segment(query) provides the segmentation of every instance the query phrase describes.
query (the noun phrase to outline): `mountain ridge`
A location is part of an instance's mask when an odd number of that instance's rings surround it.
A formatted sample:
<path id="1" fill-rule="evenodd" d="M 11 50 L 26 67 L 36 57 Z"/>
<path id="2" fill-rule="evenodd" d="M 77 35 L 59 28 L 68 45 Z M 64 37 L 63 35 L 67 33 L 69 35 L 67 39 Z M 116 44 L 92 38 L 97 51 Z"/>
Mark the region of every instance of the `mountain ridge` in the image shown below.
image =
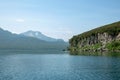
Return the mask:
<path id="1" fill-rule="evenodd" d="M 52 42 L 60 41 L 64 42 L 65 41 L 61 39 L 57 39 L 49 37 L 45 35 L 38 31 L 34 31 L 31 30 L 24 32 L 19 35 L 24 35 L 25 36 L 37 38 L 45 41 Z"/>
<path id="2" fill-rule="evenodd" d="M 0 30 L 0 49 L 23 49 L 21 50 L 28 49 L 33 50 L 48 49 L 53 49 L 62 50 L 66 48 L 67 47 L 67 43 L 63 42 L 49 42 L 42 40 L 32 37 L 25 36 L 12 33 L 6 30 L 3 30 L 1 27 Z"/>

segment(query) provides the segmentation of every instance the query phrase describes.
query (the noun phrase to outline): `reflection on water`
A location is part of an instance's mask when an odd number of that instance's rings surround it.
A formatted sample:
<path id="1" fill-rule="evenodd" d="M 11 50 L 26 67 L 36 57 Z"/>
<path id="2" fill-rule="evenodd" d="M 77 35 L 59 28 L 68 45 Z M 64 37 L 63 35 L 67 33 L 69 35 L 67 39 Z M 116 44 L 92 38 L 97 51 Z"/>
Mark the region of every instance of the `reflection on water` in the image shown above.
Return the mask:
<path id="1" fill-rule="evenodd" d="M 82 52 L 76 51 L 74 52 L 70 52 L 71 55 L 75 54 L 73 55 L 78 55 L 91 56 L 107 56 L 116 57 L 120 57 L 120 52 Z"/>
<path id="2" fill-rule="evenodd" d="M 28 52 L 24 52 L 24 54 L 19 54 L 22 52 L 16 52 L 16 54 L 11 52 L 10 53 L 8 52 L 5 54 L 4 52 L 0 52 L 0 80 L 119 80 L 120 78 L 120 58 L 111 57 L 85 56 L 71 56 L 67 54 L 56 54 L 56 52 L 50 52 L 53 54 L 49 54 L 49 52 L 48 50 L 47 54 L 35 54 L 31 52 L 31 54 L 28 54 Z"/>

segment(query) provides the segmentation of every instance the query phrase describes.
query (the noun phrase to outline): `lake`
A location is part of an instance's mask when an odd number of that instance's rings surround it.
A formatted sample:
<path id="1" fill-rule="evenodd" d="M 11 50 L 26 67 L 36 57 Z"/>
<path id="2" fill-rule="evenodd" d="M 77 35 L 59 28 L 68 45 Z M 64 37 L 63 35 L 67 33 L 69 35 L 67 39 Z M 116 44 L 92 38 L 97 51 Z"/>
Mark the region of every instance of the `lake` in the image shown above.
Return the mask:
<path id="1" fill-rule="evenodd" d="M 11 51 L 7 50 L 9 51 L 0 51 L 0 80 L 120 80 L 120 58 L 114 57 L 96 56 L 72 56 L 66 53 L 58 51 L 45 51 L 47 52 L 41 51 L 36 52 L 32 51 Z"/>

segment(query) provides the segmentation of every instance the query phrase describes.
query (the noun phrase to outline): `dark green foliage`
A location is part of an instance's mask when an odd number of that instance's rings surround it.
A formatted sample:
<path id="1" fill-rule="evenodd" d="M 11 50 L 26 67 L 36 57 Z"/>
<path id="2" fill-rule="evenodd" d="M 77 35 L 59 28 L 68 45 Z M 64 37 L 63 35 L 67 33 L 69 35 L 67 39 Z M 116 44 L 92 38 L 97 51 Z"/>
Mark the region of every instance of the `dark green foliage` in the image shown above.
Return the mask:
<path id="1" fill-rule="evenodd" d="M 99 33 L 103 33 L 106 32 L 110 35 L 112 36 L 116 36 L 120 31 L 120 21 L 112 24 L 111 24 L 100 27 L 97 28 L 83 33 L 76 36 L 72 36 L 74 37 L 70 39 L 69 42 L 72 46 L 75 46 L 78 42 L 79 41 L 84 38 L 86 38 L 92 35 L 95 36 Z"/>
<path id="2" fill-rule="evenodd" d="M 110 50 L 114 51 L 115 50 L 120 50 L 120 41 L 112 41 L 112 42 L 107 44 L 106 47 Z"/>
<path id="3" fill-rule="evenodd" d="M 70 49 L 72 50 L 69 50 L 73 52 L 76 51 L 74 52 L 85 51 L 95 51 L 93 52 L 100 51 L 104 51 L 102 50 L 108 51 L 106 50 L 116 51 L 116 50 L 120 51 L 120 41 L 116 41 L 116 40 L 112 42 L 108 43 L 107 44 L 107 45 L 104 44 L 100 42 L 102 40 L 98 40 L 98 35 L 99 37 L 98 32 L 99 34 L 108 33 L 108 35 L 110 35 L 113 39 L 113 41 L 115 37 L 116 39 L 116 37 L 120 32 L 120 21 L 118 22 L 117 22 L 107 25 L 100 27 L 94 29 L 83 33 L 75 36 L 69 40 L 70 45 Z M 95 40 L 97 42 L 92 42 Z"/>

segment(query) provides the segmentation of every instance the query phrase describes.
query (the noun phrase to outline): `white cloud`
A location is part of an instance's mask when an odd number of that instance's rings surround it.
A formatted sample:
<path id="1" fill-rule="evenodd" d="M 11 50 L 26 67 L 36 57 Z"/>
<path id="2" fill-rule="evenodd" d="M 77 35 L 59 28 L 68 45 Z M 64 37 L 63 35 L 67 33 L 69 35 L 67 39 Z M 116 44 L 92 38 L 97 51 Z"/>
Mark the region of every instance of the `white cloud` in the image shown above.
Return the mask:
<path id="1" fill-rule="evenodd" d="M 16 19 L 16 22 L 24 22 L 26 20 L 22 19 Z"/>

